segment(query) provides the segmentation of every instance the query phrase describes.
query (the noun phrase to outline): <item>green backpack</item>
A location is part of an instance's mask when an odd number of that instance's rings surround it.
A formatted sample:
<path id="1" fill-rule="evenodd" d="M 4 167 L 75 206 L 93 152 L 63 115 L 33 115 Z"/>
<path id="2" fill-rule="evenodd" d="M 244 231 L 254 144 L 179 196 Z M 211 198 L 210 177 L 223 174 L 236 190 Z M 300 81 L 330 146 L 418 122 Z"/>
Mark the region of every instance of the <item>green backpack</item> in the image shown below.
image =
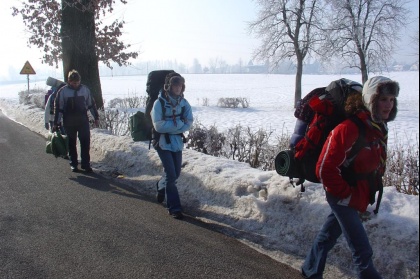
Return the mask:
<path id="1" fill-rule="evenodd" d="M 46 153 L 51 154 L 53 154 L 56 158 L 59 157 L 67 157 L 68 153 L 68 140 L 67 136 L 61 134 L 60 131 L 55 131 L 57 132 L 51 133 L 49 134 L 47 139 L 46 148 Z"/>

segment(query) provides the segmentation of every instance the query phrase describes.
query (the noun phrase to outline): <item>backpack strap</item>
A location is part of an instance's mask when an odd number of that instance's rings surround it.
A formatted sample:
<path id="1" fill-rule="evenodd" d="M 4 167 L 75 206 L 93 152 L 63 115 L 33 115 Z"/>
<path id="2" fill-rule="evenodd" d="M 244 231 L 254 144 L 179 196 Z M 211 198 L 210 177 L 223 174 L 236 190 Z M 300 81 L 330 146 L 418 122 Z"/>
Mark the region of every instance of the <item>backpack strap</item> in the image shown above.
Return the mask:
<path id="1" fill-rule="evenodd" d="M 355 143 L 350 152 L 349 156 L 350 160 L 353 160 L 356 155 L 365 147 L 367 143 L 366 140 L 366 131 L 365 126 L 362 120 L 356 116 L 354 115 L 349 118 L 358 127 L 359 135 Z"/>
<path id="2" fill-rule="evenodd" d="M 354 115 L 348 118 L 348 119 L 352 121 L 358 128 L 358 137 L 352 147 L 347 157 L 345 165 L 340 168 L 341 169 L 342 177 L 348 182 L 351 187 L 357 187 L 357 180 L 364 180 L 369 178 L 369 174 L 363 173 L 354 173 L 354 159 L 363 148 L 367 145 L 365 136 L 366 134 L 365 127 L 362 121 L 356 116 Z"/>

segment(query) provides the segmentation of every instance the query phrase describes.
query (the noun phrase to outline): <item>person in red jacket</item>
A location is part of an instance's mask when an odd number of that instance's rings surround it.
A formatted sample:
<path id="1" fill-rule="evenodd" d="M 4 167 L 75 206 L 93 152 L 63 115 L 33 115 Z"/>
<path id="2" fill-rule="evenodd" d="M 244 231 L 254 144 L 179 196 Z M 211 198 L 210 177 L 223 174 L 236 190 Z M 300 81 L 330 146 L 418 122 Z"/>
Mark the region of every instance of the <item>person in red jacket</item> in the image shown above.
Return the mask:
<path id="1" fill-rule="evenodd" d="M 381 189 L 382 183 L 382 177 L 385 171 L 387 148 L 387 122 L 394 120 L 397 113 L 397 99 L 399 92 L 399 83 L 382 76 L 376 76 L 366 81 L 363 87 L 363 93 L 350 96 L 346 101 L 346 113 L 351 117 L 339 125 L 329 134 L 317 163 L 316 173 L 319 179 L 323 185 L 326 193 L 326 199 L 332 211 L 317 236 L 310 251 L 306 257 L 301 270 L 304 278 L 322 278 L 328 253 L 333 248 L 342 233 L 345 237 L 351 251 L 354 264 L 357 270 L 358 278 L 365 279 L 373 279 L 382 278 L 374 266 L 372 260 L 373 252 L 359 214 L 367 211 L 368 204 L 374 204 L 376 189 Z M 364 138 L 364 147 L 355 155 L 349 156 L 359 136 L 360 132 Z M 352 118 L 356 117 L 361 120 L 361 129 Z"/>

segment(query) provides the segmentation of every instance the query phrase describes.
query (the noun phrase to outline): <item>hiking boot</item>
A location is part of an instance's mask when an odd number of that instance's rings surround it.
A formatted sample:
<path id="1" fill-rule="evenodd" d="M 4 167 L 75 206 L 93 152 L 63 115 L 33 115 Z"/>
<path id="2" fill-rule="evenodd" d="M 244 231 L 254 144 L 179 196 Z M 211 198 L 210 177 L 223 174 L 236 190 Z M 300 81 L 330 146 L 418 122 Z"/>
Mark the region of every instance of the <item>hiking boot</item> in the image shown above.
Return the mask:
<path id="1" fill-rule="evenodd" d="M 181 220 L 184 217 L 181 211 L 176 211 L 171 213 L 170 211 L 169 215 L 175 219 Z"/>
<path id="2" fill-rule="evenodd" d="M 157 201 L 158 203 L 162 203 L 164 201 L 165 197 L 165 190 L 164 188 L 160 190 L 159 189 L 158 185 L 159 183 L 158 181 L 156 184 L 157 189 L 157 193 L 156 198 L 157 196 Z"/>
<path id="3" fill-rule="evenodd" d="M 93 169 L 89 166 L 87 167 L 81 167 L 84 171 L 88 173 L 92 173 L 93 171 Z"/>
<path id="4" fill-rule="evenodd" d="M 78 172 L 79 170 L 77 166 L 71 166 L 71 171 L 74 172 Z"/>

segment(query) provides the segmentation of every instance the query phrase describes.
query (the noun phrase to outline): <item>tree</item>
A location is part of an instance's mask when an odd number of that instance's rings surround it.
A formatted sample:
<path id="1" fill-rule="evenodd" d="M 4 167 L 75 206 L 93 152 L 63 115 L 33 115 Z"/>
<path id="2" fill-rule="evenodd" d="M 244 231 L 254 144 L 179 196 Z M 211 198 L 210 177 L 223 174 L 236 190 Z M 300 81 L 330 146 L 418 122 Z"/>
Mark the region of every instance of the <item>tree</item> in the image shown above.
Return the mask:
<path id="1" fill-rule="evenodd" d="M 303 69 L 303 63 L 307 55 L 314 50 L 316 45 L 323 40 L 323 34 L 319 28 L 322 9 L 322 7 L 317 6 L 322 2 L 315 0 L 256 0 L 261 8 L 258 14 L 258 18 L 249 24 L 250 31 L 263 39 L 261 45 L 255 52 L 254 57 L 264 61 L 268 60 L 272 68 L 276 68 L 283 60 L 295 60 L 296 64 L 295 97 L 294 107 L 301 98 L 301 88 Z"/>
<path id="2" fill-rule="evenodd" d="M 419 31 L 418 28 L 416 32 L 415 32 L 413 36 L 411 36 L 411 40 L 413 45 L 413 49 L 414 51 L 413 55 L 417 56 L 417 60 L 418 62 L 419 50 Z M 419 22 L 419 18 L 417 18 L 417 22 Z"/>
<path id="3" fill-rule="evenodd" d="M 67 73 L 72 69 L 78 70 L 82 77 L 82 82 L 90 88 L 98 108 L 103 108 L 103 102 L 99 74 L 98 62 L 101 61 L 111 69 L 111 61 L 116 62 L 119 66 L 129 64 L 128 59 L 138 57 L 138 52 L 125 52 L 130 46 L 123 43 L 119 40 L 125 22 L 116 20 L 111 25 L 104 25 L 100 18 L 108 13 L 112 13 L 115 0 L 60 0 L 28 0 L 22 2 L 23 8 L 13 7 L 13 16 L 21 15 L 25 25 L 29 30 L 31 34 L 28 41 L 28 45 L 34 45 L 44 51 L 43 62 L 49 65 L 58 67 L 59 60 L 63 62 L 63 78 L 67 81 Z M 120 0 L 122 4 L 127 4 L 126 0 Z"/>
<path id="4" fill-rule="evenodd" d="M 369 72 L 380 71 L 387 67 L 393 53 L 396 41 L 399 40 L 399 29 L 407 22 L 409 11 L 403 7 L 407 2 L 403 0 L 329 0 L 330 5 L 329 26 L 324 29 L 330 35 L 323 48 L 330 56 L 337 55 L 342 58 L 347 67 L 354 67 L 361 70 L 363 84 L 368 78 Z"/>
<path id="5" fill-rule="evenodd" d="M 198 59 L 196 58 L 194 58 L 193 61 L 193 65 L 191 69 L 191 73 L 197 74 L 202 73 L 202 67 Z"/>

